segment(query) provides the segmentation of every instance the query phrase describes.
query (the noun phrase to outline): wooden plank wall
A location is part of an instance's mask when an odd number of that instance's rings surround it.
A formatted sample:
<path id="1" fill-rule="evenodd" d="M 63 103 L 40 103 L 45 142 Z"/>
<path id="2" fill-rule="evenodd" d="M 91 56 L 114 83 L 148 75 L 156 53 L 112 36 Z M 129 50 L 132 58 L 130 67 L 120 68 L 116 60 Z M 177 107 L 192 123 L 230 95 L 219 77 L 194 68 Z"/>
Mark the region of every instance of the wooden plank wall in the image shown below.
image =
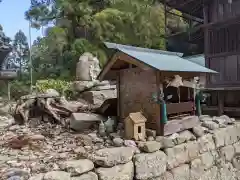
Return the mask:
<path id="1" fill-rule="evenodd" d="M 230 4 L 229 5 L 228 0 L 213 0 L 209 7 L 210 9 L 209 23 L 210 22 L 215 22 L 230 18 L 240 15 L 240 10 L 239 12 L 240 6 L 240 0 L 232 0 L 232 4 Z"/>
<path id="2" fill-rule="evenodd" d="M 208 86 L 212 86 L 216 87 L 217 86 L 221 87 L 228 86 L 240 86 L 240 55 L 230 55 L 232 56 L 227 56 L 217 57 L 207 58 L 207 63 L 209 68 L 219 72 L 218 74 L 210 75 L 209 74 L 208 81 Z"/>
<path id="3" fill-rule="evenodd" d="M 135 112 L 142 111 L 147 119 L 148 120 L 147 125 L 148 128 L 156 129 L 156 123 L 157 119 L 159 122 L 160 112 L 160 108 L 152 99 L 152 93 L 156 93 L 157 89 L 156 84 L 156 72 L 153 70 L 148 70 L 144 71 L 139 68 L 133 68 L 131 69 L 121 70 L 120 75 L 121 80 L 120 81 L 120 116 L 121 120 L 124 120 L 129 114 L 130 113 Z"/>

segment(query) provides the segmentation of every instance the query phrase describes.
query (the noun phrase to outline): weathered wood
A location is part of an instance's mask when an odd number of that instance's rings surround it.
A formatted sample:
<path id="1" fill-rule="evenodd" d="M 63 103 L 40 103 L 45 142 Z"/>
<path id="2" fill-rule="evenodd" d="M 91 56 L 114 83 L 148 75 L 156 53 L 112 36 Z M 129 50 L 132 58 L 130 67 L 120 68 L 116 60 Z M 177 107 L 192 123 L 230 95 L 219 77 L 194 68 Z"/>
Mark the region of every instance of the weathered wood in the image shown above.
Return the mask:
<path id="1" fill-rule="evenodd" d="M 75 112 L 83 112 L 87 111 L 92 110 L 92 111 L 97 109 L 97 107 L 91 107 L 87 105 L 82 104 L 76 105 L 70 104 L 65 98 L 61 97 L 51 97 L 45 98 L 49 95 L 43 96 L 44 95 L 38 96 L 31 95 L 29 96 L 25 96 L 20 99 L 17 104 L 16 108 L 14 112 L 15 121 L 20 124 L 28 123 L 28 121 L 32 118 L 39 117 L 39 113 L 34 114 L 34 113 L 29 114 L 32 111 L 36 111 L 41 112 L 41 116 L 46 115 L 50 116 L 54 121 L 54 123 L 62 124 L 62 125 L 66 126 L 65 121 L 65 119 Z"/>
<path id="2" fill-rule="evenodd" d="M 163 136 L 164 132 L 164 125 L 165 124 L 161 123 L 161 110 L 159 105 L 159 109 L 155 109 L 159 111 L 159 116 L 156 120 L 156 131 L 157 135 L 162 136 Z M 160 72 L 158 71 L 156 71 L 156 87 L 157 99 L 160 99 L 161 88 L 160 85 L 161 87 L 160 80 Z"/>
<path id="3" fill-rule="evenodd" d="M 240 112 L 240 107 L 223 107 L 223 111 L 224 113 L 227 112 Z M 205 111 L 218 111 L 218 107 L 216 106 L 204 106 L 201 108 Z"/>
<path id="4" fill-rule="evenodd" d="M 194 106 L 193 102 L 182 102 L 180 103 L 171 103 L 167 104 L 167 111 L 168 115 L 175 114 L 179 114 L 188 112 L 192 112 L 193 110 L 193 106 Z"/>

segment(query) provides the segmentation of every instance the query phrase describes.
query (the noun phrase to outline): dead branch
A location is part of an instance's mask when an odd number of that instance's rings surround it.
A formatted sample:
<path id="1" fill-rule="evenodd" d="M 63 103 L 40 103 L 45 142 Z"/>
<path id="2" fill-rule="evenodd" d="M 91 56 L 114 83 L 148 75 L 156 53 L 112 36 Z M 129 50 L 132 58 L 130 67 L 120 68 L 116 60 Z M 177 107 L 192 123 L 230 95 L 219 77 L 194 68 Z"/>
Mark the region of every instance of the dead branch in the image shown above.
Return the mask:
<path id="1" fill-rule="evenodd" d="M 72 113 L 80 112 L 84 112 L 88 111 L 95 112 L 98 107 L 84 104 L 79 104 L 72 102 L 67 101 L 64 97 L 55 97 L 47 95 L 41 94 L 39 95 L 29 95 L 21 97 L 21 98 L 18 102 L 16 108 L 14 112 L 15 121 L 19 124 L 29 123 L 29 120 L 38 118 L 44 120 L 43 116 L 45 116 L 49 117 L 49 122 L 51 119 L 51 123 L 55 123 L 60 124 L 65 126 L 67 124 L 66 123 L 65 119 L 71 116 Z"/>

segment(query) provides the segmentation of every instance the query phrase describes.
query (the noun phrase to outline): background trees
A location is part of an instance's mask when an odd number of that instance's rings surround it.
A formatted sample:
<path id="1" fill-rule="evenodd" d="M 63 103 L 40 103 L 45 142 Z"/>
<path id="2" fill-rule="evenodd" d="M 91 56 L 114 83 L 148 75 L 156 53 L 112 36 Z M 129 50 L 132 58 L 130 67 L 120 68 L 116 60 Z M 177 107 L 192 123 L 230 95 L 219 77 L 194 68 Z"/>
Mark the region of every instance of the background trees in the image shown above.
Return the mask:
<path id="1" fill-rule="evenodd" d="M 102 42 L 106 41 L 125 44 L 158 49 L 165 49 L 165 40 L 164 13 L 162 4 L 154 0 L 133 0 L 129 1 L 123 0 L 39 0 L 31 0 L 31 5 L 29 9 L 26 13 L 26 17 L 31 23 L 34 28 L 42 29 L 44 37 L 38 39 L 32 48 L 34 72 L 35 79 L 50 77 L 66 79 L 72 79 L 74 76 L 76 62 L 81 54 L 87 51 L 91 52 L 99 58 L 101 66 L 107 61 L 107 53 L 103 46 Z M 167 30 L 170 32 L 186 28 L 186 24 L 180 17 L 171 17 L 168 23 Z"/>
<path id="2" fill-rule="evenodd" d="M 15 58 L 14 59 L 15 62 L 13 62 L 17 68 L 18 65 L 19 67 L 19 71 L 20 79 L 22 79 L 22 75 L 24 71 L 25 73 L 28 67 L 29 49 L 29 47 L 26 35 L 20 30 L 15 34 L 15 36 L 13 42 L 13 53 Z"/>

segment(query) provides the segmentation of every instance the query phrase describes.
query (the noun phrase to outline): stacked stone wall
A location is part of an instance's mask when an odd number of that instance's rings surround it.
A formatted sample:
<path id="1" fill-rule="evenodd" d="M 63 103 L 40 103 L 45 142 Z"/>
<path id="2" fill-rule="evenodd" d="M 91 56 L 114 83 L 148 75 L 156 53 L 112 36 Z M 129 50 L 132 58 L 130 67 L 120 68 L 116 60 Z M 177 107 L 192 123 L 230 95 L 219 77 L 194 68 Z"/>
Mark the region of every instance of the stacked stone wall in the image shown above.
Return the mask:
<path id="1" fill-rule="evenodd" d="M 74 158 L 66 161 L 59 161 L 56 166 L 55 170 L 35 175 L 30 178 L 32 180 L 240 180 L 240 124 L 227 116 L 217 117 L 202 116 L 200 119 L 200 125 L 195 127 L 167 137 L 156 136 L 156 132 L 147 129 L 147 142 L 137 142 L 123 139 L 115 133 L 111 134 L 112 140 L 92 136 L 95 144 L 88 144 L 85 137 L 85 146 L 80 146 L 74 149 Z M 110 147 L 103 146 L 97 149 L 91 148 L 103 143 L 114 143 Z"/>

